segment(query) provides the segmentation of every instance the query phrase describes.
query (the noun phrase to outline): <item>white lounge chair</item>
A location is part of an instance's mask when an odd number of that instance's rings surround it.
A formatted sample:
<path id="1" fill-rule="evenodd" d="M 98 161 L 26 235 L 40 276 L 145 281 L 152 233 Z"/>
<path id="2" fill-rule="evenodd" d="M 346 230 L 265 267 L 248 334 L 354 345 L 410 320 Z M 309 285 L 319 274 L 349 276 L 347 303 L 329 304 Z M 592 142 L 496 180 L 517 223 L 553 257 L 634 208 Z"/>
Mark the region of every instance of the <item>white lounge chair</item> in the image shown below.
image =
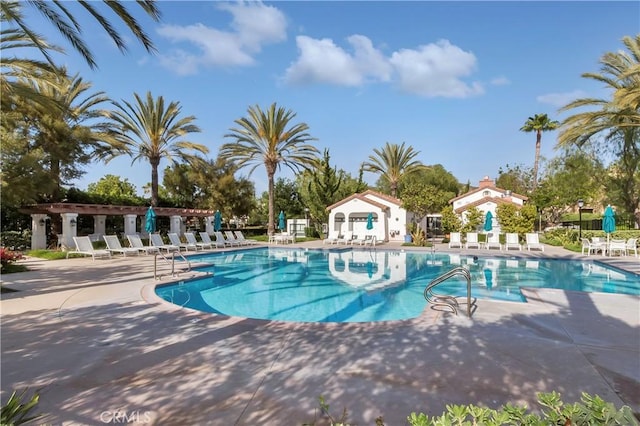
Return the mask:
<path id="1" fill-rule="evenodd" d="M 342 237 L 341 238 L 339 237 L 336 243 L 336 244 L 340 245 L 341 244 L 346 244 L 344 245 L 350 244 L 351 241 L 353 237 L 353 232 L 351 231 L 346 231 Z"/>
<path id="2" fill-rule="evenodd" d="M 466 235 L 465 249 L 474 248 L 480 248 L 480 245 L 478 239 L 478 233 L 476 232 L 467 232 Z"/>
<path id="3" fill-rule="evenodd" d="M 521 251 L 522 251 L 522 246 L 520 242 L 519 241 L 519 235 L 516 233 L 506 233 L 506 238 L 504 247 L 507 252 L 510 248 L 515 248 Z"/>
<path id="4" fill-rule="evenodd" d="M 166 244 L 163 240 L 160 234 L 151 234 L 149 235 L 150 239 L 150 243 L 154 246 L 158 248 L 160 250 L 164 250 L 168 252 L 176 251 L 180 251 L 180 247 L 176 245 L 172 244 Z"/>
<path id="5" fill-rule="evenodd" d="M 531 249 L 538 249 L 542 251 L 544 251 L 544 245 L 539 242 L 539 235 L 536 233 L 526 233 L 525 237 L 526 239 L 526 246 L 528 251 L 531 251 Z"/>
<path id="6" fill-rule="evenodd" d="M 631 252 L 633 252 L 636 258 L 637 256 L 638 258 L 638 250 L 637 243 L 638 239 L 636 238 L 629 238 L 626 242 L 625 246 L 627 255 L 631 255 Z"/>
<path id="7" fill-rule="evenodd" d="M 234 241 L 231 241 L 225 238 L 225 237 L 221 231 L 215 231 L 214 236 L 215 234 L 216 240 L 219 243 L 225 244 L 223 245 L 227 247 L 232 246 L 239 246 L 240 244 Z"/>
<path id="8" fill-rule="evenodd" d="M 200 232 L 200 236 L 204 244 L 205 243 L 210 244 L 211 247 L 215 246 L 216 247 L 220 248 L 224 248 L 226 243 L 222 242 L 216 241 L 211 240 L 210 235 L 206 232 Z"/>
<path id="9" fill-rule="evenodd" d="M 151 245 L 147 246 L 144 245 L 139 235 L 127 235 L 128 240 L 131 248 L 135 249 L 146 254 L 155 253 L 159 252 L 159 249 L 156 247 Z"/>
<path id="10" fill-rule="evenodd" d="M 450 234 L 450 238 L 448 246 L 449 248 L 453 248 L 455 247 L 460 248 L 464 247 L 462 245 L 461 233 L 459 232 L 451 232 Z"/>
<path id="11" fill-rule="evenodd" d="M 66 257 L 68 259 L 70 254 L 80 254 L 84 255 L 91 256 L 94 261 L 96 257 L 101 257 L 105 256 L 111 258 L 111 252 L 107 250 L 101 249 L 94 249 L 91 241 L 88 236 L 83 236 L 81 237 L 73 237 L 76 248 L 75 250 L 69 251 L 67 252 Z"/>
<path id="12" fill-rule="evenodd" d="M 377 242 L 377 238 L 375 235 L 371 235 L 365 237 L 363 245 L 368 246 L 366 245 L 375 246 Z"/>
<path id="13" fill-rule="evenodd" d="M 500 234 L 496 233 L 488 233 L 487 236 L 487 241 L 485 245 L 486 249 L 488 250 L 493 248 L 497 248 L 502 251 L 502 245 L 500 242 Z"/>
<path id="14" fill-rule="evenodd" d="M 271 243 L 279 244 L 280 243 L 284 244 L 291 243 L 295 243 L 295 236 L 290 234 L 286 232 L 279 232 L 281 233 L 276 233 L 270 236 L 269 241 Z"/>
<path id="15" fill-rule="evenodd" d="M 337 244 L 338 239 L 340 234 L 334 231 L 332 232 L 330 232 L 328 236 L 323 240 L 323 244 Z"/>
<path id="16" fill-rule="evenodd" d="M 231 231 L 224 231 L 224 234 L 227 241 L 233 242 L 237 245 L 240 246 L 244 246 L 249 244 L 244 241 L 242 241 L 236 238 L 235 234 Z"/>
<path id="17" fill-rule="evenodd" d="M 127 253 L 132 254 L 139 255 L 139 250 L 135 248 L 129 247 L 122 247 L 121 243 L 117 236 L 113 235 L 103 235 L 103 238 L 106 244 L 108 251 L 112 253 L 122 253 L 125 258 Z"/>
<path id="18" fill-rule="evenodd" d="M 237 240 L 246 244 L 244 245 L 251 245 L 256 244 L 259 242 L 257 240 L 253 239 L 248 239 L 246 238 L 241 230 L 236 230 L 234 232 L 236 239 Z"/>
<path id="19" fill-rule="evenodd" d="M 194 244 L 186 243 L 182 242 L 180 238 L 177 233 L 168 233 L 167 235 L 172 245 L 177 246 L 181 249 L 185 248 L 185 251 L 192 249 L 197 252 L 197 246 Z"/>
<path id="20" fill-rule="evenodd" d="M 187 244 L 192 245 L 190 246 L 195 246 L 197 252 L 198 249 L 203 250 L 206 248 L 212 249 L 212 245 L 204 242 L 198 242 L 195 236 L 192 232 L 185 232 L 184 234 L 186 241 L 187 239 Z"/>

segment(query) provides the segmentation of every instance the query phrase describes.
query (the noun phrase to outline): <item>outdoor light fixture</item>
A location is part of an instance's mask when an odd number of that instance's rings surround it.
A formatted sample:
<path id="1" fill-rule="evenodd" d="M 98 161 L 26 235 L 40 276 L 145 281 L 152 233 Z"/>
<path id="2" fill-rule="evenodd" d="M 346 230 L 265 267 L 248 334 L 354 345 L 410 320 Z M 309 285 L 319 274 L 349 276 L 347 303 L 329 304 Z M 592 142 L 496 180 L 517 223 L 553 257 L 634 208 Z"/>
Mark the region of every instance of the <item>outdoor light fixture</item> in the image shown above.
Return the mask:
<path id="1" fill-rule="evenodd" d="M 75 219 L 71 219 L 69 223 L 70 223 L 71 226 L 75 226 L 77 222 Z"/>
<path id="2" fill-rule="evenodd" d="M 579 211 L 579 237 L 581 240 L 582 236 L 581 234 L 582 228 L 582 209 L 584 205 L 584 201 L 581 199 L 579 199 L 577 203 L 578 203 Z"/>
<path id="3" fill-rule="evenodd" d="M 46 222 L 45 221 L 44 219 L 40 219 L 39 222 L 39 224 L 40 226 L 44 226 Z"/>

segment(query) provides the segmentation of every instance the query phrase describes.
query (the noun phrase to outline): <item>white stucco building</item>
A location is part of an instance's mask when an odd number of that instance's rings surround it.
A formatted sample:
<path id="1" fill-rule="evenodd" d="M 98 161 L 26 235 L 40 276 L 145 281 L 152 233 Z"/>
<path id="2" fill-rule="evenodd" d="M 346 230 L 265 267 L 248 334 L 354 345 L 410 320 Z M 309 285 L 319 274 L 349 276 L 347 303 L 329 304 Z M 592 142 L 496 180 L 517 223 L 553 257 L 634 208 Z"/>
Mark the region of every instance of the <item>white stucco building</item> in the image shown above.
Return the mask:
<path id="1" fill-rule="evenodd" d="M 326 208 L 329 212 L 328 229 L 328 237 L 336 237 L 350 231 L 356 236 L 374 235 L 378 241 L 404 241 L 404 236 L 406 232 L 406 224 L 413 219 L 413 214 L 402 208 L 400 199 L 371 190 L 354 194 Z M 370 212 L 373 216 L 373 230 L 366 230 L 367 217 Z"/>
<path id="2" fill-rule="evenodd" d="M 454 198 L 449 201 L 452 204 L 454 212 L 459 215 L 464 222 L 466 219 L 466 215 L 469 208 L 475 207 L 486 215 L 486 211 L 491 211 L 493 218 L 493 228 L 499 232 L 500 225 L 497 220 L 496 209 L 498 205 L 505 204 L 512 204 L 519 208 L 523 206 L 528 199 L 528 197 L 499 188 L 495 187 L 495 181 L 486 176 L 479 182 L 479 187 L 466 193 Z"/>

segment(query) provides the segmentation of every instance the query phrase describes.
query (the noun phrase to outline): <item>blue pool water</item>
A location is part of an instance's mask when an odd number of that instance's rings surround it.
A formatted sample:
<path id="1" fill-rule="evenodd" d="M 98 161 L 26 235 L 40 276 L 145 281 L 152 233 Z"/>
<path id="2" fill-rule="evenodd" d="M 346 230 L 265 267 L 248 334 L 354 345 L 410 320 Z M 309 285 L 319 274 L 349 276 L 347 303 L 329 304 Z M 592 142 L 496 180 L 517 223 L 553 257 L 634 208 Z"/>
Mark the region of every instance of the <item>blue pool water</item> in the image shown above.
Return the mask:
<path id="1" fill-rule="evenodd" d="M 552 259 L 488 258 L 439 253 L 422 253 L 376 250 L 317 250 L 269 248 L 201 254 L 191 260 L 212 265 L 199 269 L 211 272 L 209 276 L 188 281 L 156 287 L 156 293 L 165 300 L 178 305 L 201 311 L 249 318 L 304 322 L 362 322 L 394 320 L 416 318 L 425 309 L 424 288 L 432 279 L 456 266 L 464 265 L 469 268 L 472 278 L 472 295 L 477 298 L 524 302 L 520 287 L 543 287 L 578 291 L 616 293 L 640 295 L 640 276 L 612 268 L 597 263 Z M 466 280 L 453 279 L 438 287 L 440 293 L 466 295 Z"/>

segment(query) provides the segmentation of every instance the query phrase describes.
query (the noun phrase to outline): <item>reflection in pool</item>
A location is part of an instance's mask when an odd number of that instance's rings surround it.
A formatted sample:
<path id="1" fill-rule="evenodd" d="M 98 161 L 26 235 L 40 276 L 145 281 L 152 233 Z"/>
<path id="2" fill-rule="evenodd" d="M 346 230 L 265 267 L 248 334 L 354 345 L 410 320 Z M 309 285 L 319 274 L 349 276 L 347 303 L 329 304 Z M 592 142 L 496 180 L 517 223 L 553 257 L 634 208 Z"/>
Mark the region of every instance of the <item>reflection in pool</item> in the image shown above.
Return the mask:
<path id="1" fill-rule="evenodd" d="M 196 310 L 250 318 L 290 321 L 333 322 L 353 322 L 407 319 L 419 316 L 426 306 L 422 293 L 429 281 L 456 266 L 464 265 L 471 271 L 473 296 L 478 298 L 523 302 L 520 287 L 544 287 L 577 291 L 640 294 L 640 276 L 590 262 L 551 259 L 499 258 L 488 258 L 439 253 L 422 253 L 386 250 L 360 250 L 356 249 L 320 250 L 273 248 L 256 249 L 201 254 L 191 258 L 212 265 L 201 269 L 212 272 L 212 276 L 156 287 L 156 293 L 167 301 Z M 453 279 L 438 287 L 440 293 L 465 295 L 466 281 Z"/>

